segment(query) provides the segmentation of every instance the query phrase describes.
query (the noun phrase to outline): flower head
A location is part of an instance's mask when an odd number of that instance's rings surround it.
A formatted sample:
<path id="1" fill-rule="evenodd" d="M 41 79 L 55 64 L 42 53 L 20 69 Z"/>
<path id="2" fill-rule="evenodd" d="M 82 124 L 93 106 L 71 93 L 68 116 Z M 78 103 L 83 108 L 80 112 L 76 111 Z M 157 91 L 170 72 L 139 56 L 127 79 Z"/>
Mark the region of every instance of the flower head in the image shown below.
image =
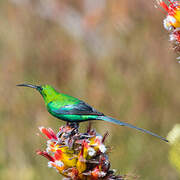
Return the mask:
<path id="1" fill-rule="evenodd" d="M 37 150 L 37 154 L 45 157 L 49 160 L 48 167 L 52 167 L 56 169 L 62 175 L 69 179 L 78 180 L 86 180 L 84 179 L 90 180 L 107 179 L 105 180 L 112 179 L 124 179 L 124 176 L 115 176 L 114 171 L 110 170 L 110 163 L 108 157 L 106 153 L 108 150 L 103 143 L 104 143 L 107 133 L 103 137 L 99 135 L 92 129 L 88 128 L 87 133 L 79 133 L 78 129 L 68 125 L 60 127 L 59 132 L 56 134 L 52 129 L 48 128 L 41 127 L 39 128 L 42 134 L 44 134 L 47 141 L 47 146 L 46 151 Z"/>
<path id="2" fill-rule="evenodd" d="M 162 0 L 157 0 L 158 4 L 164 9 L 166 13 L 166 17 L 163 22 L 164 26 L 164 27 L 170 34 L 170 41 L 174 42 L 173 43 L 174 50 L 179 53 L 180 53 L 180 2 L 178 1 L 173 0 L 169 0 L 166 2 L 165 2 Z"/>
<path id="3" fill-rule="evenodd" d="M 159 5 L 167 12 L 166 18 L 164 20 L 164 26 L 167 30 L 171 30 L 177 28 L 179 28 L 180 26 L 180 2 L 178 1 L 168 0 L 169 3 L 165 3 L 164 1 L 160 0 L 158 0 Z"/>

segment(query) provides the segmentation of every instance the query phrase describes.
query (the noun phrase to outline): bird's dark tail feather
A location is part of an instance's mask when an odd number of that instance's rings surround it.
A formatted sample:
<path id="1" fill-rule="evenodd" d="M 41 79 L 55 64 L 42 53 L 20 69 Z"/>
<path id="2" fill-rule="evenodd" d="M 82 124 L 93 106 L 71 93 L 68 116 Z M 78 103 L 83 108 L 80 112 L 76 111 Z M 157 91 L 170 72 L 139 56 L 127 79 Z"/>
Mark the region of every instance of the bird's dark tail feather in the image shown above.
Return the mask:
<path id="1" fill-rule="evenodd" d="M 137 127 L 127 123 L 122 122 L 113 118 L 106 116 L 98 116 L 97 119 L 99 120 L 103 120 L 109 122 L 110 122 L 123 126 L 125 126 L 136 129 L 143 132 L 147 133 L 158 138 L 159 138 L 164 141 L 168 142 L 168 140 L 156 134 L 144 129 L 140 128 Z"/>

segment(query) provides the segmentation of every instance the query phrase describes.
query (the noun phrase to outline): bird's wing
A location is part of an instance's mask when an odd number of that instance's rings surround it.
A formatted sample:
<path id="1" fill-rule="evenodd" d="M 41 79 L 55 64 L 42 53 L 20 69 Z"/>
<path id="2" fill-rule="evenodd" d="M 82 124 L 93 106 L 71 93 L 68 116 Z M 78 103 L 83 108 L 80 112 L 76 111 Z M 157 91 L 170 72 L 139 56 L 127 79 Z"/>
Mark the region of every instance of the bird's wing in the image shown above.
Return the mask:
<path id="1" fill-rule="evenodd" d="M 92 107 L 86 103 L 82 101 L 81 100 L 78 104 L 66 105 L 63 106 L 59 108 L 53 108 L 53 102 L 51 102 L 47 105 L 51 108 L 51 111 L 57 114 L 68 115 L 94 115 L 101 116 L 105 114 L 99 112 Z"/>

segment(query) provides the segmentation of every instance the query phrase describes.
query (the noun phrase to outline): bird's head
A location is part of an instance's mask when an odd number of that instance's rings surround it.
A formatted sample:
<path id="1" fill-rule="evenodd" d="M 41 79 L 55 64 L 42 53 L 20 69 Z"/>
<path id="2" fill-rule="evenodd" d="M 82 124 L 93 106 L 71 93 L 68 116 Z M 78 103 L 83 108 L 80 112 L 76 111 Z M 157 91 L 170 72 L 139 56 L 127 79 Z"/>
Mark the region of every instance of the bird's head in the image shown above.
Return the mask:
<path id="1" fill-rule="evenodd" d="M 16 86 L 20 86 L 33 88 L 37 90 L 42 96 L 45 101 L 46 105 L 47 104 L 51 101 L 54 100 L 58 93 L 52 86 L 48 85 L 43 85 L 39 86 L 30 84 L 19 84 Z"/>

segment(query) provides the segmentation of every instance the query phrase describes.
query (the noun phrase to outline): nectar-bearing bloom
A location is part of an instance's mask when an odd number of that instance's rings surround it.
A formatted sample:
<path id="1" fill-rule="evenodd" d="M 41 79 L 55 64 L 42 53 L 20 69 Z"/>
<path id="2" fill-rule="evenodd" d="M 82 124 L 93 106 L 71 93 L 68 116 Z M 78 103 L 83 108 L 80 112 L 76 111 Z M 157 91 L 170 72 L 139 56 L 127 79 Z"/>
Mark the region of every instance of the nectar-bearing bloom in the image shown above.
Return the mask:
<path id="1" fill-rule="evenodd" d="M 43 156 L 49 160 L 48 167 L 53 167 L 62 175 L 67 179 L 78 180 L 96 180 L 100 179 L 105 180 L 110 180 L 117 179 L 121 180 L 125 179 L 125 176 L 118 176 L 114 175 L 114 170 L 110 170 L 110 163 L 108 159 L 108 148 L 104 146 L 104 142 L 107 136 L 107 132 L 103 137 L 98 134 L 94 130 L 89 127 L 86 133 L 80 133 L 77 128 L 67 125 L 59 128 L 58 133 L 55 133 L 51 128 L 47 128 L 41 127 L 39 128 L 41 132 L 46 137 L 42 136 L 47 140 L 47 147 L 45 151 L 37 150 L 37 154 Z"/>
<path id="2" fill-rule="evenodd" d="M 180 1 L 170 0 L 165 1 L 161 0 L 157 0 L 158 4 L 164 9 L 167 14 L 166 13 L 166 17 L 163 22 L 164 26 L 164 27 L 170 34 L 170 41 L 174 42 L 173 43 L 174 50 L 178 53 L 180 53 Z"/>

